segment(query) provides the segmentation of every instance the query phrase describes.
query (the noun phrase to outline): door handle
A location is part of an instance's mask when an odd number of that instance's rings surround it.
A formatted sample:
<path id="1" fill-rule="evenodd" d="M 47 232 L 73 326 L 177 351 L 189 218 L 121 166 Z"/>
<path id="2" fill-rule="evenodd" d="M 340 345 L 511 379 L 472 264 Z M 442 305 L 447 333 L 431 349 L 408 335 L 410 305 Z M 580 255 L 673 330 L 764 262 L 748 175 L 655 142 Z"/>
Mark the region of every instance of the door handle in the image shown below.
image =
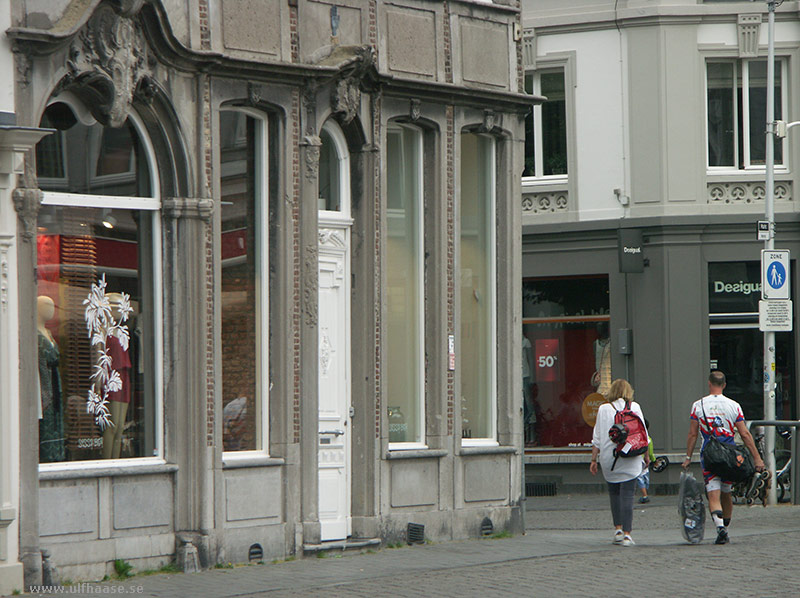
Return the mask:
<path id="1" fill-rule="evenodd" d="M 319 434 L 322 435 L 331 434 L 336 436 L 340 436 L 345 434 L 344 430 L 336 429 L 337 430 L 332 430 L 320 431 Z"/>

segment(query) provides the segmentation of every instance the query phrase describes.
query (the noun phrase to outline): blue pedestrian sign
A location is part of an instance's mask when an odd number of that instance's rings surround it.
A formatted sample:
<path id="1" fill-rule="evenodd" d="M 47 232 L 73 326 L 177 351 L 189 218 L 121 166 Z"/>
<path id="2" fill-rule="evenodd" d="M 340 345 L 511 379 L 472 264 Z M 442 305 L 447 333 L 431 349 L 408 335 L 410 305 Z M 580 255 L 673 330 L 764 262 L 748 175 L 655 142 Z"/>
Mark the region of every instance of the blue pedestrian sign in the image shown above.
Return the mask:
<path id="1" fill-rule="evenodd" d="M 789 262 L 790 258 L 788 250 L 762 250 L 762 298 L 765 300 L 784 299 L 790 299 L 790 267 Z"/>

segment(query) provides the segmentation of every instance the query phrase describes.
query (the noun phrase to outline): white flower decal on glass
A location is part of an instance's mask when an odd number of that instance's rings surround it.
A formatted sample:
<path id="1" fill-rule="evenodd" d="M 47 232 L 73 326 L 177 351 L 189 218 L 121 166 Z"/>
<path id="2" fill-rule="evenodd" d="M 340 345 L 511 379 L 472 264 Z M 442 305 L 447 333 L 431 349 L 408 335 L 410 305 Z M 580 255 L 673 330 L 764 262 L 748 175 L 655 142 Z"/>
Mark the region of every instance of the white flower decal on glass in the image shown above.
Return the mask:
<path id="1" fill-rule="evenodd" d="M 104 273 L 97 284 L 92 284 L 91 291 L 83 303 L 85 307 L 85 319 L 91 344 L 96 352 L 96 360 L 91 377 L 94 386 L 88 390 L 87 405 L 87 413 L 94 415 L 95 423 L 102 429 L 114 424 L 110 419 L 110 413 L 108 407 L 108 396 L 110 392 L 116 392 L 122 390 L 122 380 L 119 372 L 113 369 L 113 361 L 108 351 L 106 341 L 111 336 L 116 337 L 124 351 L 128 349 L 129 341 L 129 334 L 126 322 L 132 310 L 129 296 L 125 293 L 119 294 L 119 299 L 114 306 L 119 314 L 119 322 L 114 318 L 112 304 L 106 293 L 106 283 Z"/>

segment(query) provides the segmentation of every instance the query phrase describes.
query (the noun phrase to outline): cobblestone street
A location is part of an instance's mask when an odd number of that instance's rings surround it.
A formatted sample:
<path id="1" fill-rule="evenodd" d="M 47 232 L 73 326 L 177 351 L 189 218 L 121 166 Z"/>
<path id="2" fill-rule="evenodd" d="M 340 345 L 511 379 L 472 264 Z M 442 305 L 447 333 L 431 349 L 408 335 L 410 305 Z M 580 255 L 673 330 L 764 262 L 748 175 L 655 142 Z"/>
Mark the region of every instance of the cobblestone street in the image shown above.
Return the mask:
<path id="1" fill-rule="evenodd" d="M 768 508 L 735 506 L 729 546 L 713 545 L 714 531 L 707 527 L 704 543 L 696 546 L 688 545 L 680 535 L 676 496 L 654 496 L 651 504 L 637 505 L 634 518 L 635 547 L 625 548 L 611 545 L 611 523 L 605 495 L 567 495 L 529 499 L 526 520 L 527 533 L 517 537 L 449 542 L 382 550 L 345 556 L 339 555 L 186 574 L 134 577 L 123 583 L 145 597 L 222 597 L 257 596 L 274 598 L 398 596 L 413 597 L 493 597 L 524 596 L 614 598 L 622 596 L 654 597 L 702 595 L 707 598 L 749 596 L 761 598 L 794 596 L 800 586 L 800 574 L 793 560 L 800 541 L 800 507 L 782 505 Z M 101 593 L 108 584 L 92 584 L 90 591 L 75 593 L 76 587 L 64 589 L 72 595 L 91 596 Z"/>

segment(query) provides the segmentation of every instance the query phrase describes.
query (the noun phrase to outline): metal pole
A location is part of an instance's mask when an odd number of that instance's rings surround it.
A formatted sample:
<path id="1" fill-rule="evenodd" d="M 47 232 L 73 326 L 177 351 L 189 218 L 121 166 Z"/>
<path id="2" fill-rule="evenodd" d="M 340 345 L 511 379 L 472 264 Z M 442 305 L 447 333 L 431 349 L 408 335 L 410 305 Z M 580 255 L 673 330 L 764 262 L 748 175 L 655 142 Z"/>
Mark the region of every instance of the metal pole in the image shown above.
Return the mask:
<path id="1" fill-rule="evenodd" d="M 765 161 L 766 176 L 765 203 L 765 219 L 769 224 L 769 236 L 765 243 L 765 250 L 774 250 L 774 148 L 775 138 L 774 99 L 774 46 L 775 0 L 768 0 L 768 41 L 766 118 Z M 764 335 L 763 360 L 764 376 L 764 420 L 775 420 L 775 331 L 766 331 Z M 765 457 L 767 467 L 771 474 L 771 490 L 768 500 L 770 505 L 778 504 L 775 491 L 776 466 L 774 453 L 775 443 L 775 428 L 768 426 L 765 433 Z"/>

